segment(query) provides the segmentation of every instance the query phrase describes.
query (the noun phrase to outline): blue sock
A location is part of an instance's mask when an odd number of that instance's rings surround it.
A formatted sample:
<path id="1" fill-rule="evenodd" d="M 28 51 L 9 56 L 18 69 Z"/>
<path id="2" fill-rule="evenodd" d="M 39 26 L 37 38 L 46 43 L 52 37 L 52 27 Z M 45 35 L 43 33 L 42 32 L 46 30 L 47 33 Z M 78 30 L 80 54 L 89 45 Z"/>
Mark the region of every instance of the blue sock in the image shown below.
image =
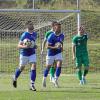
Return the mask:
<path id="1" fill-rule="evenodd" d="M 59 77 L 61 72 L 61 67 L 57 67 L 56 70 L 56 77 Z"/>
<path id="2" fill-rule="evenodd" d="M 17 79 L 21 73 L 22 71 L 20 69 L 16 69 L 15 74 L 15 79 Z"/>
<path id="3" fill-rule="evenodd" d="M 44 72 L 44 77 L 47 77 L 49 70 L 47 67 Z"/>
<path id="4" fill-rule="evenodd" d="M 36 76 L 36 70 L 31 70 L 30 75 L 31 81 L 34 82 L 35 82 Z"/>

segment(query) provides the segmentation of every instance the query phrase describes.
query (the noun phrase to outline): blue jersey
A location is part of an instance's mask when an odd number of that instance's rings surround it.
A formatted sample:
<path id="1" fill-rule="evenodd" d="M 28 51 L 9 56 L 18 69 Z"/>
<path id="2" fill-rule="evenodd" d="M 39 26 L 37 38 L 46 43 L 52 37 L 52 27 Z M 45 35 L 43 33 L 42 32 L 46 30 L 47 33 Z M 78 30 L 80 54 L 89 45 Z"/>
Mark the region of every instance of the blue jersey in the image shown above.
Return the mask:
<path id="1" fill-rule="evenodd" d="M 59 43 L 63 44 L 64 38 L 64 34 L 62 32 L 60 35 L 56 35 L 53 31 L 48 38 L 47 41 L 50 45 L 51 46 L 55 46 L 56 43 L 61 42 Z M 53 56 L 62 52 L 62 49 L 61 48 L 53 49 L 49 48 L 47 51 L 47 55 L 49 56 Z"/>
<path id="2" fill-rule="evenodd" d="M 31 35 L 29 32 L 24 32 L 21 36 L 20 41 L 22 41 L 27 38 L 28 39 L 35 42 L 37 37 L 37 33 L 35 32 L 34 31 Z M 29 56 L 33 54 L 35 54 L 35 48 L 34 47 L 30 47 L 32 48 L 20 49 L 20 54 L 24 56 Z"/>

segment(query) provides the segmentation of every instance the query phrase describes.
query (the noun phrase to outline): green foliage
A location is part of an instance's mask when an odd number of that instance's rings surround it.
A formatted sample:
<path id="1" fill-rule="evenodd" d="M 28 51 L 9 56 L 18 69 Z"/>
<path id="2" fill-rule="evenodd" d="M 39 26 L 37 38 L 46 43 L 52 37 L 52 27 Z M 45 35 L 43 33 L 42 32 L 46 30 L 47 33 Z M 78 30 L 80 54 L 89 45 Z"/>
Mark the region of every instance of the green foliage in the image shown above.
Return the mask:
<path id="1" fill-rule="evenodd" d="M 17 8 L 25 8 L 23 7 L 27 4 L 27 0 L 22 1 L 24 0 L 16 0 Z"/>
<path id="2" fill-rule="evenodd" d="M 36 6 L 37 4 L 39 8 L 44 9 L 77 9 L 77 0 L 40 0 L 41 2 L 37 3 L 39 2 L 36 2 Z M 99 7 L 100 1 L 98 0 L 80 0 L 80 9 L 83 10 L 98 10 L 99 12 L 100 9 L 100 5 Z M 49 2 L 46 2 L 47 1 Z"/>
<path id="3" fill-rule="evenodd" d="M 81 23 L 85 26 L 86 30 L 89 34 L 89 37 L 93 40 L 100 40 L 100 12 L 98 11 L 80 11 L 82 12 L 81 15 Z"/>

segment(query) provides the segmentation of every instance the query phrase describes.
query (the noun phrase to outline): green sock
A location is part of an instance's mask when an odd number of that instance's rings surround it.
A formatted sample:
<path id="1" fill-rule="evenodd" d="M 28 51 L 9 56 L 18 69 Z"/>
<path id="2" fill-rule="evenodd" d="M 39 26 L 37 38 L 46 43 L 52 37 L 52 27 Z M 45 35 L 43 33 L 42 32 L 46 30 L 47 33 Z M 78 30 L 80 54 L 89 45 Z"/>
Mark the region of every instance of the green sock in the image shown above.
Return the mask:
<path id="1" fill-rule="evenodd" d="M 51 67 L 50 70 L 50 76 L 53 77 L 54 77 L 54 73 L 55 73 L 54 67 Z"/>
<path id="2" fill-rule="evenodd" d="M 79 80 L 82 80 L 82 71 L 80 70 L 77 72 Z"/>
<path id="3" fill-rule="evenodd" d="M 88 74 L 88 70 L 84 70 L 83 76 L 86 76 Z"/>

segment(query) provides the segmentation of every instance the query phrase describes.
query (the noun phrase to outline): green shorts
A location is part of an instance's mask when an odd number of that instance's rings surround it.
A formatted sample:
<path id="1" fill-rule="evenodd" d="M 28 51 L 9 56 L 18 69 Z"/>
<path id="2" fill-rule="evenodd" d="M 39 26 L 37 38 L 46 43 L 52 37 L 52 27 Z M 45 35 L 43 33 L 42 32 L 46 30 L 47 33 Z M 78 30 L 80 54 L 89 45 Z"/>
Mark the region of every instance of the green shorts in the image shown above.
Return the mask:
<path id="1" fill-rule="evenodd" d="M 76 67 L 81 67 L 83 63 L 84 67 L 89 67 L 89 61 L 88 54 L 83 54 L 81 55 L 76 57 L 75 64 L 76 62 Z"/>

